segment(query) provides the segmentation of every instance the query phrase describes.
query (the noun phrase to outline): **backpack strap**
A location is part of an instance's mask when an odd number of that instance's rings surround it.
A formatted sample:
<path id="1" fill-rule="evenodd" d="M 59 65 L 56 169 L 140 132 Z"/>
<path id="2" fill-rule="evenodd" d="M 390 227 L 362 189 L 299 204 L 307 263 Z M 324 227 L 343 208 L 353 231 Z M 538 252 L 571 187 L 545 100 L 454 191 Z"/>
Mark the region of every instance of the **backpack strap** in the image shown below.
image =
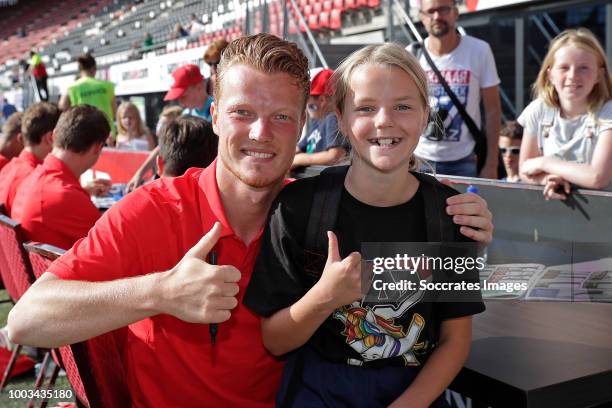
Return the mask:
<path id="1" fill-rule="evenodd" d="M 348 171 L 348 166 L 334 166 L 327 168 L 320 173 L 315 189 L 314 195 L 310 211 L 304 243 L 304 249 L 305 271 L 308 278 L 314 284 L 319 278 L 323 270 L 327 257 L 328 242 L 326 232 L 334 228 L 337 220 L 339 206 L 345 178 Z"/>
<path id="2" fill-rule="evenodd" d="M 420 182 L 420 187 L 423 195 L 426 221 L 427 242 L 450 242 L 454 241 L 454 232 L 455 228 L 451 218 L 447 215 L 445 207 L 445 200 L 446 196 L 443 185 L 434 177 L 428 174 L 416 172 L 411 172 Z"/>
<path id="3" fill-rule="evenodd" d="M 304 244 L 304 268 L 309 284 L 313 285 L 319 280 L 326 262 L 328 245 L 326 231 L 334 229 L 336 222 L 345 179 L 349 166 L 333 166 L 323 170 L 318 177 L 309 216 Z M 281 408 L 292 408 L 303 377 L 304 363 L 304 354 L 307 344 L 292 352 L 296 355 L 291 357 L 294 361 L 284 396 L 282 396 L 277 406 Z"/>

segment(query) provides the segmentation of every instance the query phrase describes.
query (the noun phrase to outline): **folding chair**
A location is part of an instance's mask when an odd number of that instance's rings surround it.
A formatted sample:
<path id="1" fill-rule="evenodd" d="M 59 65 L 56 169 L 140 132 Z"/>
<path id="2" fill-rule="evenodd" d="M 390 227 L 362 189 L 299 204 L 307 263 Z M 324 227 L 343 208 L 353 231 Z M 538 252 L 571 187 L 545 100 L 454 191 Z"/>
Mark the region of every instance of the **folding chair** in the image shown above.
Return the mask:
<path id="1" fill-rule="evenodd" d="M 62 366 L 64 369 L 76 395 L 78 406 L 91 408 L 100 407 L 131 407 L 131 399 L 127 385 L 123 362 L 118 345 L 119 339 L 125 336 L 127 328 L 123 328 L 96 337 L 86 341 L 58 348 Z M 29 254 L 35 275 L 38 277 L 47 270 L 52 261 L 63 253 L 61 249 L 45 244 L 27 243 L 25 247 Z M 48 390 L 53 386 L 59 367 L 56 367 L 47 385 Z"/>
<path id="2" fill-rule="evenodd" d="M 48 268 L 53 261 L 64 253 L 64 250 L 51 245 L 28 242 L 23 245 L 27 252 L 32 268 L 32 272 L 37 280 Z M 43 384 L 48 366 L 52 358 L 56 363 L 56 365 L 45 388 L 48 390 L 52 389 L 58 376 L 60 367 L 64 366 L 58 351 L 56 350 L 48 350 L 45 355 L 41 364 L 39 373 L 36 379 L 34 388 L 39 389 Z M 44 398 L 39 407 L 45 408 L 49 402 Z M 34 407 L 35 403 L 35 398 L 33 397 L 28 405 L 28 408 Z"/>
<path id="3" fill-rule="evenodd" d="M 0 273 L 5 284 L 7 291 L 13 302 L 17 302 L 34 281 L 34 278 L 28 257 L 22 245 L 24 241 L 24 236 L 19 224 L 4 214 L 0 214 Z M 16 361 L 22 349 L 22 345 L 16 345 L 13 351 L 0 383 L 0 392 L 4 389 L 12 371 Z"/>

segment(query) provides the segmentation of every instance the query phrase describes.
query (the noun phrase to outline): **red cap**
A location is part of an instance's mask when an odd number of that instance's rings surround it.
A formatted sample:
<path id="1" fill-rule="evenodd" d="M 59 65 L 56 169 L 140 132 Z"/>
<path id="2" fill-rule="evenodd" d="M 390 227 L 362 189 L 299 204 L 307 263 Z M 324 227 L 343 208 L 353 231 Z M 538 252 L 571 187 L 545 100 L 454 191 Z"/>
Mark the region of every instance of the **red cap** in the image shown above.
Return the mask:
<path id="1" fill-rule="evenodd" d="M 164 98 L 164 101 L 174 100 L 182 96 L 186 89 L 203 81 L 204 79 L 198 66 L 193 64 L 186 64 L 176 69 L 172 74 L 174 81 L 170 89 L 166 94 Z"/>
<path id="2" fill-rule="evenodd" d="M 315 75 L 311 82 L 311 86 L 310 93 L 311 96 L 318 96 L 322 95 L 331 96 L 334 90 L 328 84 L 330 78 L 334 72 L 333 70 L 329 69 L 323 69 Z"/>

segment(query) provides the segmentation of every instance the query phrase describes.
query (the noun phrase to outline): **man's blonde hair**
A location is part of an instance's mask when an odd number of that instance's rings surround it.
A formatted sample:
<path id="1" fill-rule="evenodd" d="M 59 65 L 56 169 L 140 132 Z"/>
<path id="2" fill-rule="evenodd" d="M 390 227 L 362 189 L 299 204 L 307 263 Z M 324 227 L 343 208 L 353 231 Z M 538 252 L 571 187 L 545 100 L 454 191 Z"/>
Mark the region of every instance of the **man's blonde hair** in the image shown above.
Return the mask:
<path id="1" fill-rule="evenodd" d="M 533 95 L 534 99 L 539 97 L 548 105 L 552 107 L 560 108 L 559 96 L 549 79 L 549 72 L 554 64 L 554 57 L 556 52 L 561 48 L 567 45 L 572 45 L 590 52 L 596 56 L 598 68 L 603 68 L 604 72 L 603 76 L 598 80 L 588 97 L 588 110 L 591 115 L 598 112 L 605 103 L 612 98 L 612 80 L 609 67 L 604 50 L 595 36 L 590 30 L 583 28 L 577 29 L 568 29 L 562 32 L 551 41 L 548 52 L 543 62 L 535 83 L 533 86 Z"/>
<path id="2" fill-rule="evenodd" d="M 295 43 L 283 40 L 273 35 L 265 33 L 261 33 L 256 35 L 240 37 L 230 43 L 223 51 L 217 71 L 217 80 L 215 86 L 215 102 L 217 103 L 222 91 L 223 78 L 227 70 L 235 64 L 244 64 L 265 73 L 286 73 L 292 77 L 296 86 L 303 90 L 303 106 L 305 106 L 310 90 L 309 66 L 307 58 Z"/>

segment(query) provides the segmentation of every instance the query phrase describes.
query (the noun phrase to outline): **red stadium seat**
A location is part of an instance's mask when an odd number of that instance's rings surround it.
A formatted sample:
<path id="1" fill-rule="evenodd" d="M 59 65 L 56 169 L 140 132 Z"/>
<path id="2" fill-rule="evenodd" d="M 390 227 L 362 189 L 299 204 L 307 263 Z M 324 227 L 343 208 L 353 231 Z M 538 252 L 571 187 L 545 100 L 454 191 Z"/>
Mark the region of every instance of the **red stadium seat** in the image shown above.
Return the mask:
<path id="1" fill-rule="evenodd" d="M 297 29 L 295 23 L 290 18 L 289 23 L 289 25 L 288 30 L 289 34 L 295 34 L 297 33 Z"/>
<path id="2" fill-rule="evenodd" d="M 305 19 L 308 20 L 310 16 L 311 14 L 312 16 L 313 12 L 312 6 L 308 5 L 302 8 L 302 13 Z"/>
<path id="3" fill-rule="evenodd" d="M 314 3 L 312 6 L 312 10 L 313 14 L 318 15 L 322 12 L 322 7 L 323 9 L 322 3 Z"/>
<path id="4" fill-rule="evenodd" d="M 333 0 L 333 8 L 342 12 L 343 11 L 346 9 L 344 0 Z"/>
<path id="5" fill-rule="evenodd" d="M 368 0 L 356 0 L 356 6 L 359 8 L 364 7 L 368 7 Z"/>
<path id="6" fill-rule="evenodd" d="M 313 14 L 308 17 L 308 27 L 312 30 L 318 30 L 320 29 L 318 21 L 318 16 Z"/>
<path id="7" fill-rule="evenodd" d="M 376 8 L 380 6 L 381 2 L 380 0 L 368 0 L 368 7 L 372 8 Z"/>
<path id="8" fill-rule="evenodd" d="M 339 9 L 335 9 L 331 11 L 330 20 L 330 28 L 333 30 L 340 30 L 342 27 L 341 11 Z"/>
<path id="9" fill-rule="evenodd" d="M 330 27 L 330 17 L 329 12 L 325 11 L 322 11 L 319 16 L 319 27 L 323 29 L 329 29 Z"/>
<path id="10" fill-rule="evenodd" d="M 34 278 L 29 260 L 23 247 L 24 239 L 24 235 L 19 224 L 4 214 L 0 214 L 0 272 L 7 291 L 14 302 L 18 301 L 21 297 L 34 281 Z M 3 390 L 7 383 L 21 350 L 22 345 L 16 345 L 12 352 L 11 357 L 5 369 L 0 385 L 0 392 Z"/>
<path id="11" fill-rule="evenodd" d="M 358 8 L 357 1 L 355 0 L 345 0 L 344 6 L 345 4 L 345 9 L 348 9 L 353 10 Z"/>
<path id="12" fill-rule="evenodd" d="M 333 1 L 331 0 L 325 0 L 323 3 L 323 11 L 330 12 L 333 8 Z"/>
<path id="13" fill-rule="evenodd" d="M 120 407 L 131 406 L 131 397 L 127 388 L 122 359 L 117 345 L 125 334 L 125 329 L 121 329 L 102 335 L 83 342 L 58 348 L 61 359 L 61 364 L 65 371 L 75 393 L 79 406 L 91 407 Z M 27 243 L 25 247 L 29 255 L 35 275 L 39 276 L 47 270 L 52 261 L 61 255 L 64 251 L 58 248 L 45 244 Z M 53 373 L 47 385 L 47 389 L 53 387 L 58 368 Z"/>

